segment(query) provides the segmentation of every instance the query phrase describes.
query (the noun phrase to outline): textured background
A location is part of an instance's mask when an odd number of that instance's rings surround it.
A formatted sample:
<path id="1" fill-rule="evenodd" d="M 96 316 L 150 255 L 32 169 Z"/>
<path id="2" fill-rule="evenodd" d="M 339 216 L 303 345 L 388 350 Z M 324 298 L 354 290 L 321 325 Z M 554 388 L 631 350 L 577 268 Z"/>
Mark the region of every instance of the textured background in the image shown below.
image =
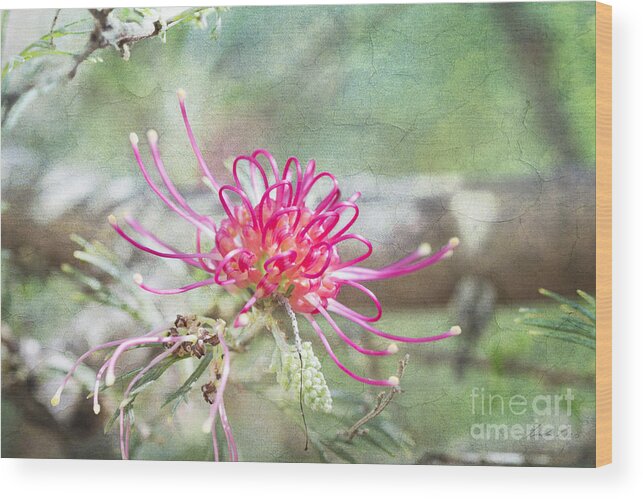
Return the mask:
<path id="1" fill-rule="evenodd" d="M 60 264 L 74 261 L 71 231 L 113 246 L 130 265 L 164 275 L 168 285 L 181 282 L 182 270 L 135 256 L 107 229 L 106 214 L 136 211 L 180 243 L 184 226 L 166 223 L 167 215 L 152 199 L 135 168 L 128 144 L 128 132 L 157 128 L 164 157 L 173 177 L 204 207 L 210 202 L 200 183 L 179 116 L 175 90 L 186 88 L 194 127 L 216 175 L 226 178 L 225 164 L 230 156 L 264 146 L 282 161 L 289 155 L 316 159 L 320 166 L 336 174 L 347 195 L 359 188 L 363 193 L 359 231 L 375 243 L 374 264 L 391 260 L 426 240 L 436 247 L 457 234 L 464 244 L 453 260 L 412 277 L 373 286 L 385 305 L 387 325 L 409 333 L 448 325 L 464 308 L 468 289 L 491 289 L 498 300 L 491 319 L 467 340 L 472 367 L 460 379 L 455 375 L 459 349 L 455 344 L 418 349 L 414 383 L 396 409 L 417 444 L 409 456 L 375 456 L 373 460 L 419 462 L 427 453 L 481 451 L 468 437 L 470 418 L 467 396 L 474 385 L 508 394 L 564 391 L 571 384 L 581 395 L 576 417 L 579 449 L 519 449 L 525 456 L 537 451 L 566 464 L 591 464 L 593 356 L 577 349 L 533 340 L 512 323 L 519 308 L 537 300 L 539 286 L 570 295 L 578 288 L 594 292 L 594 170 L 595 49 L 594 6 L 590 2 L 560 4 L 235 8 L 223 14 L 218 41 L 188 25 L 169 32 L 167 45 L 154 38 L 135 44 L 128 62 L 112 50 L 99 53 L 104 62 L 82 64 L 74 80 L 50 89 L 17 111 L 3 115 L 2 160 L 3 329 L 45 358 L 51 350 L 81 352 L 85 345 L 135 326 L 107 310 L 95 310 L 70 299 L 76 288 L 59 272 Z M 89 417 L 90 405 L 76 404 L 53 415 L 43 406 L 57 376 L 38 372 L 38 356 L 28 370 L 39 381 L 29 397 L 3 382 L 3 406 L 3 455 L 106 456 L 99 424 Z M 54 10 L 5 13 L 2 50 L 3 62 L 50 29 Z M 71 61 L 56 56 L 29 62 L 3 80 L 3 108 L 17 90 L 45 81 Z M 207 455 L 196 431 L 183 441 L 141 447 L 142 457 L 203 459 Z M 271 436 L 264 436 L 261 446 L 243 457 L 260 460 L 317 459 Z M 262 426 L 243 416 L 256 410 L 256 400 L 239 397 L 236 418 L 245 422 L 250 443 Z M 26 419 L 34 429 L 20 443 L 10 437 L 16 424 Z M 43 438 L 44 426 L 53 431 L 61 447 L 32 445 Z M 73 53 L 82 50 L 86 35 L 60 42 Z M 87 17 L 84 11 L 62 11 L 59 24 Z M 278 429 L 278 415 L 267 416 L 288 441 L 288 426 Z M 264 360 L 271 349 L 265 345 L 254 352 Z M 173 305 L 163 304 L 160 315 L 172 315 Z"/>

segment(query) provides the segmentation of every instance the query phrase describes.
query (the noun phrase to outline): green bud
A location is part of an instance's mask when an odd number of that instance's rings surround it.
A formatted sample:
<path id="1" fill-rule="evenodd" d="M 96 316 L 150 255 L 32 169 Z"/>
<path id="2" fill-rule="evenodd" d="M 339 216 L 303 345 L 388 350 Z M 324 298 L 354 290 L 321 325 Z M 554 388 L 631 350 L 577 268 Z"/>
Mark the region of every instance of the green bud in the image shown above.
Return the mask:
<path id="1" fill-rule="evenodd" d="M 321 368 L 321 364 L 314 353 L 310 342 L 304 342 L 302 345 L 301 362 L 295 345 L 286 345 L 275 349 L 270 370 L 276 373 L 277 381 L 286 392 L 290 394 L 293 398 L 298 397 L 301 389 L 305 405 L 314 411 L 332 412 L 332 398 Z"/>

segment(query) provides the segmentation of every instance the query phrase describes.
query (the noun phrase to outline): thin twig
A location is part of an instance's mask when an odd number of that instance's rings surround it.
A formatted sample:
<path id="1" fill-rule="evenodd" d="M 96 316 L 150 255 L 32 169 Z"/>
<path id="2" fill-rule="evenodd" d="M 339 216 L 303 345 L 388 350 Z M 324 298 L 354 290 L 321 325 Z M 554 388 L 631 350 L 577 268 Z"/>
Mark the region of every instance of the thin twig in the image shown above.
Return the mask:
<path id="1" fill-rule="evenodd" d="M 299 398 L 300 412 L 302 417 L 305 433 L 305 446 L 304 450 L 308 451 L 309 441 L 309 434 L 303 404 L 303 373 L 304 369 L 302 353 L 302 345 L 296 316 L 287 298 L 281 294 L 277 294 L 277 299 L 282 306 L 283 306 L 291 321 L 295 342 L 296 349 L 300 363 L 300 381 Z"/>
<path id="2" fill-rule="evenodd" d="M 53 33 L 62 9 L 57 9 L 51 24 L 49 33 L 50 39 L 50 45 L 52 48 L 55 47 Z"/>
<path id="3" fill-rule="evenodd" d="M 2 124 L 9 129 L 16 122 L 16 117 L 11 115 L 17 115 L 27 103 L 39 95 L 46 93 L 66 80 L 72 80 L 75 76 L 80 65 L 91 57 L 97 50 L 112 47 L 120 52 L 121 56 L 125 59 L 129 59 L 130 47 L 134 43 L 160 35 L 163 31 L 200 12 L 204 13 L 212 8 L 196 8 L 188 9 L 164 21 L 158 18 L 146 17 L 141 23 L 123 21 L 112 15 L 113 9 L 88 9 L 94 20 L 94 26 L 83 50 L 73 56 L 73 66 L 69 69 L 65 68 L 44 79 L 39 83 L 29 81 L 18 88 L 8 90 L 3 79 L 3 107 Z M 57 12 L 52 23 L 50 31 L 50 43 L 53 43 L 53 32 L 59 16 Z M 3 21 L 7 17 L 3 14 Z"/>
<path id="4" fill-rule="evenodd" d="M 345 434 L 347 440 L 351 441 L 355 436 L 364 434 L 367 430 L 362 429 L 362 427 L 383 412 L 390 403 L 396 394 L 401 392 L 399 385 L 391 388 L 387 391 L 380 392 L 377 397 L 375 407 L 368 413 L 354 424 Z M 409 361 L 409 355 L 407 354 L 398 363 L 397 377 L 401 380 Z"/>

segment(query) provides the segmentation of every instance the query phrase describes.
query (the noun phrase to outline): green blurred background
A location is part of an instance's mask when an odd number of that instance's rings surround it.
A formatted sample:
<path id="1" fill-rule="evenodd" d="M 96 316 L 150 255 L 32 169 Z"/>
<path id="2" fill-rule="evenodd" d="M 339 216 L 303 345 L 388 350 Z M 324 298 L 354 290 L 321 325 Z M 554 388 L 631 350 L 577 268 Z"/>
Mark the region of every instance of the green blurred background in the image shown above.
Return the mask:
<path id="1" fill-rule="evenodd" d="M 571 297 L 578 288 L 594 293 L 595 89 L 595 8 L 592 2 L 559 3 L 233 8 L 221 13 L 215 34 L 189 21 L 168 31 L 166 44 L 156 37 L 133 44 L 129 61 L 109 47 L 96 53 L 100 60 L 82 63 L 73 79 L 59 77 L 74 65 L 69 55 L 36 56 L 3 76 L 2 197 L 3 456 L 116 458 L 113 432 L 103 436 L 101 419 L 94 416 L 79 387 L 54 411 L 46 405 L 60 378 L 59 364 L 100 340 L 127 335 L 186 310 L 207 311 L 214 301 L 223 316 L 235 307 L 214 291 L 163 301 L 141 298 L 149 310 L 138 323 L 120 311 L 83 299 L 83 290 L 59 269 L 69 263 L 111 284 L 107 278 L 74 258 L 70 233 L 103 242 L 121 257 L 124 272 L 142 271 L 163 284 L 185 283 L 186 269 L 139 256 L 113 235 L 104 217 L 130 211 L 168 238 L 188 248 L 193 234 L 179 221 L 172 222 L 147 190 L 133 160 L 127 135 L 157 129 L 164 159 L 173 178 L 201 209 L 220 214 L 202 184 L 182 126 L 175 91 L 185 88 L 193 126 L 215 176 L 227 180 L 229 157 L 265 146 L 282 162 L 292 154 L 334 172 L 347 195 L 362 190 L 362 213 L 356 229 L 376 245 L 372 266 L 390 261 L 428 240 L 435 248 L 457 234 L 463 243 L 453 260 L 414 276 L 373 286 L 385 308 L 383 324 L 389 331 L 418 336 L 461 322 L 464 334 L 447 342 L 404 349 L 412 355 L 402 393 L 386 411 L 395 425 L 390 438 L 407 444 L 382 450 L 352 446 L 360 462 L 410 463 L 592 465 L 594 441 L 594 351 L 554 340 L 533 337 L 515 320 L 524 306 L 557 311 L 538 298 L 541 286 Z M 303 450 L 299 418 L 284 418 L 276 400 L 292 412 L 297 405 L 280 394 L 268 369 L 273 340 L 261 337 L 237 363 L 234 388 L 226 393 L 243 460 L 322 461 L 320 453 Z M 480 419 L 472 414 L 470 395 L 475 386 L 506 397 L 574 392 L 573 441 L 473 441 L 469 427 Z M 196 393 L 171 422 L 158 404 L 172 387 L 172 380 L 151 389 L 148 404 L 138 410 L 139 435 L 151 430 L 134 457 L 161 459 L 209 459 L 212 453 L 199 427 L 205 410 Z M 50 29 L 56 10 L 2 12 L 2 67 Z M 62 52 L 81 53 L 93 24 L 86 10 L 62 10 L 55 24 L 77 32 L 54 41 Z M 334 388 L 361 395 L 368 404 L 378 392 L 347 379 L 324 357 L 324 372 Z M 329 439 L 355 421 L 338 409 L 332 418 L 310 416 L 316 432 Z M 366 363 L 344 350 L 346 361 L 364 371 L 389 373 L 395 361 Z M 173 16 L 177 9 L 159 9 L 161 16 Z M 363 305 L 348 293 L 346 299 L 356 307 Z M 174 384 L 186 374 L 177 368 Z M 336 451 L 327 460 L 344 460 Z M 515 420 L 532 424 L 532 416 Z"/>

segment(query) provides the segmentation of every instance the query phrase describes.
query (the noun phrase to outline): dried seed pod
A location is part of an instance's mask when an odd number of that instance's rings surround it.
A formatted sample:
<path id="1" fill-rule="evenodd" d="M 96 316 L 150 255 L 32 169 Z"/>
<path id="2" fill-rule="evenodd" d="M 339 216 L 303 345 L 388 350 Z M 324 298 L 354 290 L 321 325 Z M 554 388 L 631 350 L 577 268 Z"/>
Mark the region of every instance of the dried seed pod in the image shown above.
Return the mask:
<path id="1" fill-rule="evenodd" d="M 214 382 L 210 381 L 202 386 L 201 389 L 204 399 L 207 403 L 212 404 L 214 403 L 215 393 L 216 395 L 217 390 L 216 386 Z"/>

